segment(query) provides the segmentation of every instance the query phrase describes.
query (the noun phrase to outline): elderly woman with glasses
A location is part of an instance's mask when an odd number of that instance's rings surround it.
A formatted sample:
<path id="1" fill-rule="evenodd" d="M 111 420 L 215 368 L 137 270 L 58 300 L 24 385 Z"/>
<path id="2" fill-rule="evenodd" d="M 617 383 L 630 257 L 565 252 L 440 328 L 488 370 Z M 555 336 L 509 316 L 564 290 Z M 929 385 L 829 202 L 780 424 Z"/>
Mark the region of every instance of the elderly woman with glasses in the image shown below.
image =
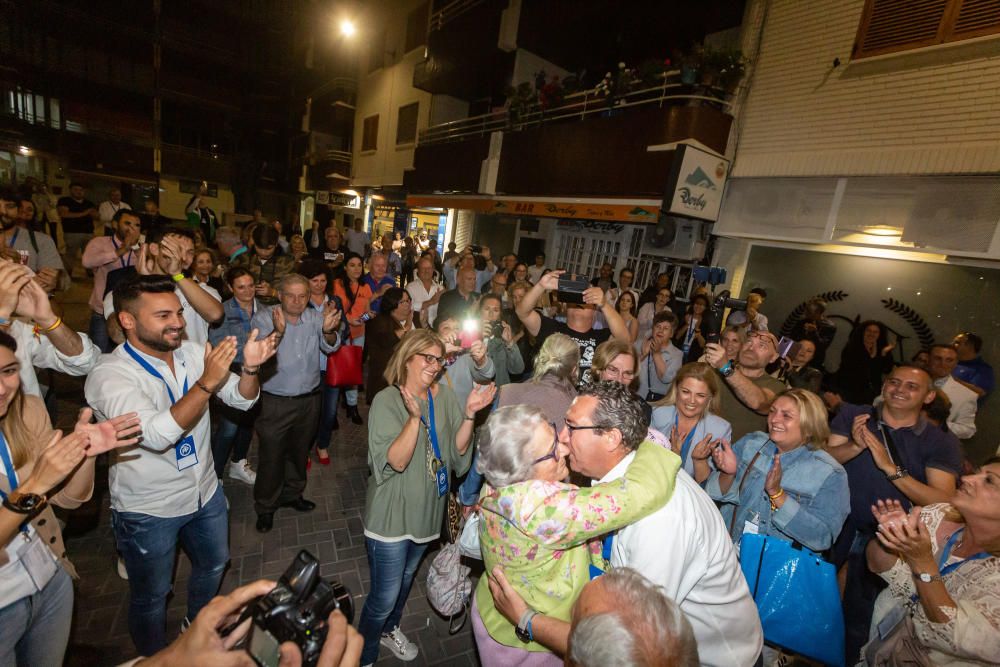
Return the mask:
<path id="1" fill-rule="evenodd" d="M 634 522 L 661 506 L 670 498 L 679 464 L 678 457 L 662 447 L 648 442 L 640 443 L 636 457 L 622 479 L 582 488 L 562 482 L 568 474 L 567 457 L 574 432 L 583 430 L 601 434 L 610 443 L 622 439 L 622 430 L 631 432 L 646 428 L 644 424 L 612 424 L 610 419 L 593 423 L 565 423 L 559 433 L 541 409 L 526 404 L 499 408 L 487 422 L 481 437 L 477 467 L 487 480 L 480 497 L 480 543 L 487 573 L 499 566 L 533 611 L 568 621 L 571 606 L 592 575 L 591 564 L 606 570 L 596 538 Z M 484 667 L 507 665 L 562 665 L 562 660 L 532 638 L 530 629 L 518 631 L 496 608 L 485 576 L 480 578 L 473 606 L 473 627 L 480 659 Z"/>
<path id="2" fill-rule="evenodd" d="M 438 384 L 445 353 L 443 341 L 430 330 L 412 330 L 401 338 L 386 368 L 384 377 L 389 385 L 375 396 L 370 409 L 368 462 L 370 469 L 363 520 L 372 583 L 357 626 L 365 641 L 361 664 L 371 664 L 377 661 L 380 644 L 386 646 L 401 660 L 413 660 L 418 648 L 399 630 L 399 623 L 417 568 L 429 544 L 439 539 L 451 474 L 463 475 L 470 466 L 473 428 L 476 412 L 491 404 L 496 388 L 492 385 L 476 385 L 462 407 L 451 388 Z"/>

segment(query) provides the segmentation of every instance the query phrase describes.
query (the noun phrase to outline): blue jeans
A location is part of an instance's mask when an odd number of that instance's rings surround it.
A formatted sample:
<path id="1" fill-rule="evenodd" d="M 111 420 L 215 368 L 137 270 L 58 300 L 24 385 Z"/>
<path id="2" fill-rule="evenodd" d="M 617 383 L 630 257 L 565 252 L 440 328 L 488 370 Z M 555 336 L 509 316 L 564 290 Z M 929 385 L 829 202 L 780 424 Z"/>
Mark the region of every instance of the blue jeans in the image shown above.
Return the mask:
<path id="1" fill-rule="evenodd" d="M 326 385 L 326 375 L 325 370 L 321 374 L 321 380 L 322 392 L 320 414 L 316 445 L 317 449 L 329 449 L 333 429 L 338 420 L 338 404 L 340 393 L 340 388 Z"/>
<path id="2" fill-rule="evenodd" d="M 373 664 L 378 658 L 381 635 L 398 627 L 415 575 L 428 544 L 418 544 L 407 539 L 396 542 L 384 542 L 365 537 L 371 576 L 370 590 L 362 610 L 358 626 L 358 630 L 364 639 L 364 646 L 361 658 L 361 665 Z"/>
<path id="3" fill-rule="evenodd" d="M 57 572 L 41 591 L 10 604 L 0 610 L 0 667 L 14 667 L 18 665 L 44 667 L 58 667 L 62 665 L 70 634 L 74 595 L 72 581 L 69 574 L 60 566 Z"/>
<path id="4" fill-rule="evenodd" d="M 247 411 L 239 410 L 219 402 L 213 401 L 213 408 L 217 409 L 218 419 L 218 426 L 212 438 L 212 450 L 216 474 L 219 479 L 223 477 L 231 452 L 233 461 L 239 461 L 247 458 L 254 430 L 254 423 L 259 411 L 260 401 Z"/>
<path id="5" fill-rule="evenodd" d="M 166 646 L 165 624 L 166 618 L 166 599 L 171 590 L 177 543 L 181 544 L 192 565 L 188 588 L 187 618 L 193 620 L 197 614 L 218 592 L 229 557 L 228 538 L 228 518 L 225 498 L 220 485 L 215 494 L 194 513 L 179 517 L 163 518 L 140 513 L 112 511 L 112 523 L 119 552 L 124 559 L 129 578 L 130 597 L 129 606 L 129 632 L 140 655 L 149 656 Z"/>
<path id="6" fill-rule="evenodd" d="M 357 406 L 358 402 L 358 390 L 357 386 L 353 386 L 345 388 L 345 394 L 346 404 L 349 406 Z M 350 344 L 353 345 L 363 347 L 365 340 L 365 336 L 361 336 L 350 340 Z M 369 400 L 374 397 L 369 397 Z M 362 664 L 367 664 L 363 662 Z"/>
<path id="7" fill-rule="evenodd" d="M 477 471 L 478 449 L 474 452 L 474 456 L 471 467 L 457 491 L 457 496 L 460 503 L 465 506 L 471 506 L 476 504 L 483 484 L 483 476 Z"/>
<path id="8" fill-rule="evenodd" d="M 88 329 L 88 333 L 93 343 L 104 353 L 109 353 L 113 350 L 114 346 L 108 334 L 107 323 L 105 316 L 92 311 Z"/>

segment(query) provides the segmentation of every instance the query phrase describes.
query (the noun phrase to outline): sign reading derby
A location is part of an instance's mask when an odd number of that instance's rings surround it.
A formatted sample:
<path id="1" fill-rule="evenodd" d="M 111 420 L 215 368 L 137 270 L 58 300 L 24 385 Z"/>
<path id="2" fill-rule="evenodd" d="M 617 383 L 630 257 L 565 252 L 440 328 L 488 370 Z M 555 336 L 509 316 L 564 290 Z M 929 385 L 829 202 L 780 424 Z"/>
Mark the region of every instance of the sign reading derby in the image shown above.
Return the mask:
<path id="1" fill-rule="evenodd" d="M 680 144 L 676 149 L 664 196 L 664 210 L 669 213 L 712 221 L 718 218 L 729 162 L 725 159 L 687 144 Z"/>

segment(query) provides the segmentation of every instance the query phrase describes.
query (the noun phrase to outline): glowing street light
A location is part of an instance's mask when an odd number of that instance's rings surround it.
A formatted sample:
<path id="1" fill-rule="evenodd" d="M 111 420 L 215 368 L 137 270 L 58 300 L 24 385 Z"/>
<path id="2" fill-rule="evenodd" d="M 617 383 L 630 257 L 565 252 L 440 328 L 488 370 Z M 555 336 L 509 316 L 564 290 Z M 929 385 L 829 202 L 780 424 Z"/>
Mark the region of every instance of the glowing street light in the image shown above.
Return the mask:
<path id="1" fill-rule="evenodd" d="M 342 36 L 347 37 L 352 37 L 356 31 L 356 27 L 352 21 L 348 19 L 343 19 L 340 24 L 340 31 Z"/>

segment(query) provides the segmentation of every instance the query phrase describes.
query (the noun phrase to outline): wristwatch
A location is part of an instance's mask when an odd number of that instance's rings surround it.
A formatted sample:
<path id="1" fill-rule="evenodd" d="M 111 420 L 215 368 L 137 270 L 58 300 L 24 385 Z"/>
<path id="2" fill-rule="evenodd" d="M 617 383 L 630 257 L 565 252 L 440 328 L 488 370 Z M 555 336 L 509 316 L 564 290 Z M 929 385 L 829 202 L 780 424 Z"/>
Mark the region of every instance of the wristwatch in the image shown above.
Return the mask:
<path id="1" fill-rule="evenodd" d="M 928 573 L 914 573 L 914 576 L 924 583 L 930 583 L 933 581 L 942 581 L 942 577 L 939 575 L 935 575 Z"/>
<path id="2" fill-rule="evenodd" d="M 42 510 L 47 502 L 46 496 L 37 494 L 28 493 L 24 493 L 14 490 L 3 501 L 2 505 L 9 510 L 21 514 L 32 515 Z"/>
<path id="3" fill-rule="evenodd" d="M 515 629 L 515 633 L 518 639 L 526 643 L 533 641 L 533 637 L 530 628 L 531 621 L 539 612 L 529 608 L 522 615 Z"/>
<path id="4" fill-rule="evenodd" d="M 725 378 L 731 377 L 735 372 L 736 368 L 730 359 L 723 367 L 718 369 L 718 372 Z"/>
<path id="5" fill-rule="evenodd" d="M 908 476 L 908 472 L 903 468 L 897 466 L 895 474 L 886 475 L 889 481 L 895 481 L 902 478 Z"/>

